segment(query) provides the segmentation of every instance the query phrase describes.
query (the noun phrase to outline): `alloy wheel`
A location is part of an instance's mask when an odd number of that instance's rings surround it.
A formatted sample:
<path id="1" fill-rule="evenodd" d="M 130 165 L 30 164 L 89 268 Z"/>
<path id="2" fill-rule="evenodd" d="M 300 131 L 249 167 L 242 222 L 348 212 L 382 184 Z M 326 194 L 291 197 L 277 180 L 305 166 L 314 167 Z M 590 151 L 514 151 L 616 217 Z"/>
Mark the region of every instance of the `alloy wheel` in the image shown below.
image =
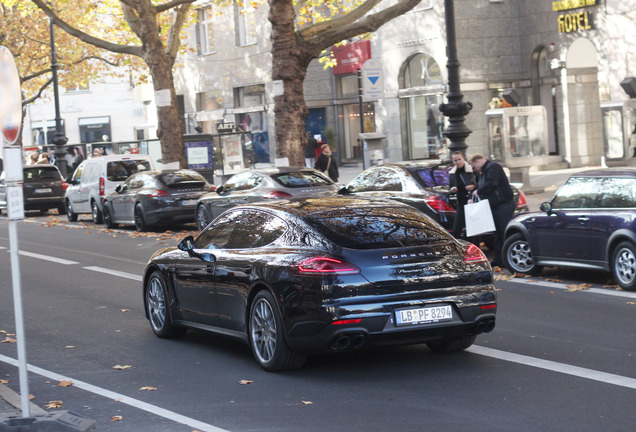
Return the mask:
<path id="1" fill-rule="evenodd" d="M 529 243 L 524 240 L 520 240 L 513 243 L 507 250 L 507 256 L 509 264 L 515 271 L 523 273 L 527 272 L 532 269 L 534 264 Z"/>
<path id="2" fill-rule="evenodd" d="M 276 321 L 272 307 L 266 299 L 262 298 L 257 301 L 254 307 L 251 319 L 251 336 L 255 353 L 261 363 L 268 363 L 274 358 L 276 347 L 278 334 L 277 333 Z"/>
<path id="3" fill-rule="evenodd" d="M 154 331 L 159 332 L 165 327 L 167 310 L 166 301 L 162 285 L 160 281 L 155 276 L 151 281 L 147 291 L 147 305 L 148 313 L 151 325 Z"/>
<path id="4" fill-rule="evenodd" d="M 617 251 L 615 262 L 615 273 L 618 279 L 619 285 L 629 285 L 633 284 L 636 277 L 636 257 L 633 252 L 633 251 L 625 247 Z"/>

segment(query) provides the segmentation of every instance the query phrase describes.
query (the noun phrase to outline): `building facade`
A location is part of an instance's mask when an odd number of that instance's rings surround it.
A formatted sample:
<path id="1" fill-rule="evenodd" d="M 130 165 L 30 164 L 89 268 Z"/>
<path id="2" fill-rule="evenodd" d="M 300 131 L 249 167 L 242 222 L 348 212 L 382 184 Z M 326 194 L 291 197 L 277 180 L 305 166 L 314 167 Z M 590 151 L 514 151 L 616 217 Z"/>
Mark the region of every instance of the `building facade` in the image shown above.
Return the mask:
<path id="1" fill-rule="evenodd" d="M 557 167 L 634 163 L 635 103 L 620 83 L 634 74 L 636 43 L 636 1 L 600 0 L 533 1 L 509 0 L 454 0 L 461 90 L 474 107 L 465 120 L 472 133 L 467 139 L 468 153 L 480 152 L 515 166 L 538 165 Z M 439 112 L 447 85 L 445 15 L 443 0 L 423 0 L 416 9 L 386 24 L 366 40 L 350 41 L 346 47 L 333 47 L 340 64 L 335 68 L 326 70 L 314 60 L 305 81 L 305 94 L 310 113 L 306 130 L 333 144 L 341 162 L 362 162 L 362 145 L 358 137 L 361 129 L 383 135 L 383 161 L 413 160 L 447 156 L 447 141 L 443 133 L 448 120 Z M 251 10 L 234 4 L 234 19 L 214 15 L 213 5 L 198 1 L 199 21 L 190 40 L 197 52 L 183 58 L 183 67 L 178 70 L 178 93 L 183 95 L 186 118 L 191 131 L 197 126 L 212 134 L 218 122 L 233 122 L 248 130 L 266 134 L 270 154 L 274 154 L 273 128 L 270 42 L 266 7 Z M 383 89 L 377 98 L 358 101 L 358 71 L 370 59 L 380 66 Z M 525 116 L 522 107 L 544 107 L 524 110 L 540 116 Z M 272 157 L 258 160 L 273 163 Z"/>

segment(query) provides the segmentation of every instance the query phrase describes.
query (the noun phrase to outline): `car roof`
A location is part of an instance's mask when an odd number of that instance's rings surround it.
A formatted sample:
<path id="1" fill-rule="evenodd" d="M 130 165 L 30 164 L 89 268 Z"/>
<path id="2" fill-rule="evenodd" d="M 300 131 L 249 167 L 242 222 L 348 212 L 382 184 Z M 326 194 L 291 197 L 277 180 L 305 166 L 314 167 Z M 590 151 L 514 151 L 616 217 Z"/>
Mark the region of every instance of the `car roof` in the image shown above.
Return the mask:
<path id="1" fill-rule="evenodd" d="M 410 206 L 393 200 L 375 199 L 377 198 L 370 199 L 342 196 L 336 196 L 332 197 L 310 198 L 300 198 L 262 202 L 234 207 L 233 209 L 242 208 L 252 208 L 269 209 L 286 212 L 301 217 L 314 214 L 344 210 L 352 208 L 404 208 L 417 210 Z"/>
<path id="2" fill-rule="evenodd" d="M 438 160 L 431 160 L 409 161 L 405 161 L 395 162 L 383 165 L 383 166 L 404 168 L 405 169 L 430 168 L 441 165 L 446 167 L 451 162 L 442 160 L 436 159 Z"/>
<path id="3" fill-rule="evenodd" d="M 597 168 L 585 171 L 580 172 L 571 176 L 572 177 L 636 177 L 636 167 L 614 167 L 610 168 Z"/>
<path id="4" fill-rule="evenodd" d="M 268 167 L 251 169 L 247 169 L 239 172 L 239 173 L 246 172 L 251 172 L 264 175 L 269 175 L 302 171 L 316 171 L 312 168 L 301 166 L 281 166 L 277 167 Z"/>
<path id="5" fill-rule="evenodd" d="M 98 160 L 110 161 L 131 160 L 149 160 L 151 156 L 143 154 L 110 154 L 112 155 L 99 156 L 86 159 L 87 161 Z"/>

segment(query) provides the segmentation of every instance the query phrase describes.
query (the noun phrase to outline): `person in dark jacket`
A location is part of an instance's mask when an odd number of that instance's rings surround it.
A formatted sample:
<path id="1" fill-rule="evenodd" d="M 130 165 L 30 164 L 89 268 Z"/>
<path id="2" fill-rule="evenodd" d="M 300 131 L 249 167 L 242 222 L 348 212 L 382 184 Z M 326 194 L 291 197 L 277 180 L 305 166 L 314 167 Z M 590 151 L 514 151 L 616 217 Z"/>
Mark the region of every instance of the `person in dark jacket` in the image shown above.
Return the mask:
<path id="1" fill-rule="evenodd" d="M 465 228 L 465 220 L 464 207 L 467 203 L 470 197 L 471 192 L 475 189 L 475 176 L 472 167 L 466 163 L 463 153 L 460 151 L 456 151 L 451 154 L 454 166 L 449 172 L 449 182 L 450 188 L 449 190 L 451 194 L 456 194 L 457 202 L 457 207 L 453 227 L 453 235 L 457 238 L 465 238 L 463 231 Z"/>
<path id="2" fill-rule="evenodd" d="M 501 267 L 503 263 L 501 254 L 503 245 L 503 239 L 506 227 L 513 215 L 514 209 L 514 194 L 507 177 L 501 165 L 495 162 L 488 160 L 482 154 L 474 154 L 469 161 L 471 166 L 479 175 L 476 189 L 472 193 L 474 197 L 481 199 L 488 199 L 492 213 L 496 231 L 494 238 L 494 256 L 491 262 L 492 267 Z"/>
<path id="3" fill-rule="evenodd" d="M 315 158 L 316 150 L 318 147 L 318 142 L 313 136 L 311 132 L 307 132 L 307 143 L 304 149 L 305 166 L 309 167 L 313 167 L 315 164 Z"/>
<path id="4" fill-rule="evenodd" d="M 318 157 L 314 168 L 328 175 L 334 182 L 338 181 L 339 174 L 337 164 L 333 157 L 332 153 L 328 144 L 323 144 L 321 147 L 321 153 Z"/>

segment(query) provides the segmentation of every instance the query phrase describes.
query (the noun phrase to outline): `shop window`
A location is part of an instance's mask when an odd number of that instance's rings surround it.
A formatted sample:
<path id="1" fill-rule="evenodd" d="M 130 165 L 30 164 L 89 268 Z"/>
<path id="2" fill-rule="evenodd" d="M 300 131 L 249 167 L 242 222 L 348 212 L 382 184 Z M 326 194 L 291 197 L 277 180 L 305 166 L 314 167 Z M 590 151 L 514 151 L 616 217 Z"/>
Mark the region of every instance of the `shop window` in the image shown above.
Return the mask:
<path id="1" fill-rule="evenodd" d="M 215 50 L 215 43 L 212 7 L 207 7 L 197 10 L 198 15 L 198 19 L 196 27 L 196 38 L 198 55 L 204 55 L 213 53 Z"/>
<path id="2" fill-rule="evenodd" d="M 253 111 L 237 114 L 236 123 L 243 131 L 261 131 L 266 130 L 266 123 L 264 117 L 263 107 L 265 99 L 265 91 L 264 84 L 234 88 L 234 105 L 238 108 L 243 108 L 254 107 Z"/>
<path id="3" fill-rule="evenodd" d="M 79 121 L 80 137 L 81 143 L 88 143 L 110 141 L 112 136 L 111 134 L 110 117 L 94 117 L 92 118 L 80 118 Z"/>
<path id="4" fill-rule="evenodd" d="M 405 65 L 403 70 L 401 87 L 406 88 L 440 86 L 442 85 L 442 77 L 439 65 L 431 56 L 423 53 L 418 53 L 409 59 Z"/>

